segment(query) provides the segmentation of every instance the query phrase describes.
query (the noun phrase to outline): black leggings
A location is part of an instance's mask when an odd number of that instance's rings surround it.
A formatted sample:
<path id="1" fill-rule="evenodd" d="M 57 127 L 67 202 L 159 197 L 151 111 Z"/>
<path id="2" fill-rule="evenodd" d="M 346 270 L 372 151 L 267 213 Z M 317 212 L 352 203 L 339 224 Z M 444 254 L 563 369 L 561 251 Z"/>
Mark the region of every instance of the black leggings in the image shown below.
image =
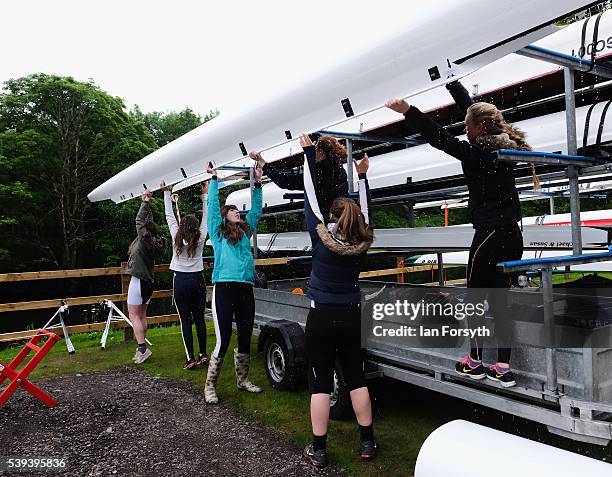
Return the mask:
<path id="1" fill-rule="evenodd" d="M 305 349 L 309 367 L 308 375 L 310 394 L 331 393 L 333 389 L 333 375 L 337 357 L 343 374 L 342 378 L 350 391 L 366 386 L 361 345 L 361 311 L 359 305 L 349 306 L 335 306 L 316 303 L 315 308 L 311 308 L 307 320 L 305 335 Z"/>
<path id="2" fill-rule="evenodd" d="M 173 286 L 175 303 L 180 320 L 182 336 L 187 360 L 194 359 L 194 347 L 192 329 L 192 323 L 195 323 L 199 346 L 200 354 L 206 354 L 206 328 L 204 315 L 205 311 L 206 297 L 206 287 L 204 277 L 202 272 L 174 272 Z"/>
<path id="3" fill-rule="evenodd" d="M 486 289 L 506 289 L 510 287 L 511 279 L 509 275 L 498 270 L 497 263 L 521 259 L 523 251 L 523 238 L 520 228 L 515 224 L 493 227 L 491 228 L 476 229 L 470 250 L 467 272 L 468 280 L 467 284 L 468 288 Z M 499 296 L 490 293 L 486 296 L 493 317 L 501 316 L 507 305 L 507 295 L 502 292 Z M 512 336 L 512 321 L 508 319 L 496 319 L 495 326 L 495 333 L 502 341 L 509 342 Z M 478 360 L 482 359 L 482 344 L 474 339 L 471 344 L 471 357 Z M 498 362 L 508 363 L 510 359 L 511 348 L 498 348 Z M 479 301 L 486 297 L 472 292 L 470 300 Z"/>
<path id="4" fill-rule="evenodd" d="M 232 333 L 232 322 L 235 317 L 239 353 L 249 353 L 253 329 L 255 309 L 253 286 L 247 283 L 239 282 L 218 282 L 214 285 L 213 292 L 212 309 L 216 335 L 216 345 L 212 355 L 218 358 L 224 357 L 229 347 Z"/>

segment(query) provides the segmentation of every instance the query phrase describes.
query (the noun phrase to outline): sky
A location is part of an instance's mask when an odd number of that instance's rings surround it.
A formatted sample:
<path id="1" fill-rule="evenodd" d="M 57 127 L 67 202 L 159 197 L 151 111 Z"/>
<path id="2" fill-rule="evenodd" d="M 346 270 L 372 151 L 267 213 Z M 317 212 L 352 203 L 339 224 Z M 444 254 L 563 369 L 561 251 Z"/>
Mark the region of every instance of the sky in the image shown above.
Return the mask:
<path id="1" fill-rule="evenodd" d="M 307 72 L 328 67 L 343 56 L 372 46 L 381 33 L 398 28 L 420 9 L 413 1 L 385 0 L 375 3 L 362 0 L 310 0 L 306 2 L 270 0 L 257 1 L 119 0 L 20 0 L 0 3 L 2 56 L 0 60 L 0 82 L 38 72 L 68 76 L 83 81 L 91 79 L 102 89 L 112 95 L 121 97 L 129 108 L 136 104 L 145 112 L 179 110 L 189 107 L 201 115 L 214 108 L 222 111 L 234 111 L 299 80 Z"/>

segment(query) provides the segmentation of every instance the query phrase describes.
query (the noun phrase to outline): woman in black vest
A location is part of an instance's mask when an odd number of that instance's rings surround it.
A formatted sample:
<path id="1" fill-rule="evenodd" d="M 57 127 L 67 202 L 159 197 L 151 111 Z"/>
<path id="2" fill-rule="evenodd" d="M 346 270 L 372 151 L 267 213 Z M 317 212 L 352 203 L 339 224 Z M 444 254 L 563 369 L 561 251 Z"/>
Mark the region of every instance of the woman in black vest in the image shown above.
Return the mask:
<path id="1" fill-rule="evenodd" d="M 358 173 L 361 209 L 352 199 L 342 197 L 334 200 L 330 207 L 330 223 L 327 225 L 318 203 L 312 172 L 315 168 L 317 152 L 309 137 L 303 135 L 300 140 L 306 156 L 304 168 L 305 214 L 312 245 L 312 267 L 307 295 L 312 300 L 306 326 L 306 357 L 308 361 L 308 374 L 311 397 L 311 417 L 313 433 L 313 442 L 305 447 L 302 455 L 317 468 L 327 465 L 326 442 L 335 360 L 340 362 L 360 429 L 362 444 L 360 454 L 363 459 L 373 459 L 377 447 L 373 436 L 371 402 L 365 380 L 361 347 L 361 319 L 359 277 L 363 261 L 372 243 L 373 234 L 368 224 L 368 189 L 366 175 L 368 164 L 367 155 L 356 168 Z"/>

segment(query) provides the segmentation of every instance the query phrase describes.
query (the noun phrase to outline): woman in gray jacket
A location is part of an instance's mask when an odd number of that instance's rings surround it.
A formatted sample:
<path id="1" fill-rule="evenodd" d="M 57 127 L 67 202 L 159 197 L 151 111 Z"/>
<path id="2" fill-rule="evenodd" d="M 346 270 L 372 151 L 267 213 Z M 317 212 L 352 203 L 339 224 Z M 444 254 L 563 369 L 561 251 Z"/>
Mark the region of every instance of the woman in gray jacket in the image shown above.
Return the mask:
<path id="1" fill-rule="evenodd" d="M 128 292 L 127 303 L 129 316 L 132 323 L 138 346 L 133 359 L 136 364 L 140 364 L 150 357 L 152 353 L 146 346 L 146 338 L 147 324 L 146 313 L 153 291 L 153 278 L 155 259 L 163 254 L 165 246 L 165 239 L 159 232 L 159 226 L 154 222 L 152 212 L 149 202 L 152 196 L 151 191 L 146 190 L 141 194 L 142 202 L 136 218 L 136 224 L 137 238 L 133 241 L 128 250 L 130 256 L 128 262 L 126 273 L 131 276 Z"/>

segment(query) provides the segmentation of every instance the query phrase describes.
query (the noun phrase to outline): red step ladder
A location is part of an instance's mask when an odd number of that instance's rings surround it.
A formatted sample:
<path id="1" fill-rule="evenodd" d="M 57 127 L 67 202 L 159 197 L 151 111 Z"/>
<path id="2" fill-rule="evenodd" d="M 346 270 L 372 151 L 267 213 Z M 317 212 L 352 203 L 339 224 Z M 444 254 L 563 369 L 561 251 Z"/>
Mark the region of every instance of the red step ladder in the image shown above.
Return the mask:
<path id="1" fill-rule="evenodd" d="M 5 389 L 0 392 L 0 407 L 4 405 L 17 388 L 21 387 L 47 405 L 52 407 L 58 405 L 57 401 L 41 389 L 28 380 L 27 378 L 53 346 L 62 339 L 56 334 L 40 328 L 36 333 L 12 361 L 8 365 L 0 361 L 0 384 L 7 379 L 11 381 Z M 34 351 L 34 355 L 20 371 L 16 369 L 31 351 Z M 42 346 L 37 346 L 44 337 L 46 340 Z"/>

